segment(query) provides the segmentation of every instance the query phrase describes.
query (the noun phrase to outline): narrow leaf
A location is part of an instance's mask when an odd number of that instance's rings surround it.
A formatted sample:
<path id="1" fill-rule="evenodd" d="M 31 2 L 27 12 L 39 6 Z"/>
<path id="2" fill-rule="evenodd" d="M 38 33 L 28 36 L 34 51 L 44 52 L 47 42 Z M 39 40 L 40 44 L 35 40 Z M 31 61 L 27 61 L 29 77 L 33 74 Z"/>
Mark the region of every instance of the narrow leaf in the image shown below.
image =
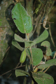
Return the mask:
<path id="1" fill-rule="evenodd" d="M 14 39 L 19 42 L 25 42 L 26 40 L 19 36 L 20 35 L 14 34 Z"/>
<path id="2" fill-rule="evenodd" d="M 14 39 L 19 42 L 24 42 L 29 44 L 30 46 L 32 42 L 32 41 L 29 40 L 29 41 L 25 39 L 24 39 L 18 35 L 16 34 L 14 34 Z"/>
<path id="3" fill-rule="evenodd" d="M 43 41 L 44 40 L 48 37 L 48 31 L 46 30 L 36 39 L 35 39 L 31 45 L 32 46 Z"/>
<path id="4" fill-rule="evenodd" d="M 56 65 L 56 59 L 52 59 L 50 60 L 49 60 L 44 64 L 38 66 L 39 69 L 43 69 L 44 67 L 44 69 L 50 66 Z"/>
<path id="5" fill-rule="evenodd" d="M 24 48 L 23 48 L 19 45 L 20 44 L 15 41 L 12 41 L 12 45 L 16 47 L 18 49 L 22 51 L 23 51 Z"/>
<path id="6" fill-rule="evenodd" d="M 41 64 L 43 65 L 39 65 L 38 68 L 40 69 L 44 69 L 53 65 L 54 64 Z"/>
<path id="7" fill-rule="evenodd" d="M 21 33 L 30 33 L 32 31 L 33 27 L 32 26 L 32 22 L 30 17 L 27 13 L 23 6 L 19 3 L 17 4 L 16 4 L 12 10 L 12 18 L 16 25 L 18 29 Z"/>

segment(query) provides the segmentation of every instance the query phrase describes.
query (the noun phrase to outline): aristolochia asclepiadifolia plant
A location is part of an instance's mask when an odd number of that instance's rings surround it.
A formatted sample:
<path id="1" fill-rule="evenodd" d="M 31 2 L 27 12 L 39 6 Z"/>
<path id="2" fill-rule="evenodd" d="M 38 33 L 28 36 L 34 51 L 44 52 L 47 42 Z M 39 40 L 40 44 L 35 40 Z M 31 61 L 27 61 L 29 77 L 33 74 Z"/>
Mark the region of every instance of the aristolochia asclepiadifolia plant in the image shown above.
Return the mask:
<path id="1" fill-rule="evenodd" d="M 16 47 L 17 48 L 22 51 L 20 59 L 20 63 L 23 64 L 26 60 L 26 63 L 28 58 L 29 60 L 30 65 L 29 63 L 30 68 L 29 69 L 31 72 L 31 75 L 29 72 L 18 69 L 15 70 L 15 73 L 16 77 L 21 76 L 29 77 L 27 76 L 33 77 L 34 80 L 39 84 L 54 84 L 54 80 L 53 77 L 43 72 L 40 72 L 43 68 L 44 70 L 49 67 L 53 65 L 56 65 L 56 59 L 53 59 L 47 61 L 47 63 L 45 59 L 44 64 L 40 62 L 42 62 L 43 54 L 42 50 L 39 48 L 32 47 L 38 43 L 42 42 L 41 45 L 42 46 L 46 47 L 46 55 L 49 56 L 51 55 L 51 51 L 50 44 L 48 41 L 44 41 L 48 36 L 48 32 L 49 31 L 45 30 L 43 32 L 39 37 L 32 41 L 29 39 L 29 35 L 32 31 L 33 29 L 32 22 L 30 17 L 24 8 L 20 3 L 16 4 L 12 10 L 12 18 L 17 28 L 20 32 L 25 34 L 26 36 L 25 37 L 27 38 L 24 39 L 20 36 L 16 34 L 14 34 L 14 40 L 12 41 L 12 45 Z M 26 47 L 21 47 L 19 43 L 17 42 L 24 42 L 25 46 Z M 36 68 L 40 69 L 39 73 L 38 71 L 37 73 Z M 32 70 L 31 70 L 31 66 L 32 66 Z"/>

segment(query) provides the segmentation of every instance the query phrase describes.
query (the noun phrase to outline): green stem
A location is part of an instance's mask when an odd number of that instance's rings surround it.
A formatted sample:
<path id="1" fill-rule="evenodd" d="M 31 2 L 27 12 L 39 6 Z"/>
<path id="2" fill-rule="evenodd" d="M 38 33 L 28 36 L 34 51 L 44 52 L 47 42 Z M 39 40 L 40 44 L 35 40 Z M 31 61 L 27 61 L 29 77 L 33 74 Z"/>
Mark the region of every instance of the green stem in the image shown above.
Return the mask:
<path id="1" fill-rule="evenodd" d="M 32 63 L 33 65 L 33 62 L 32 51 L 31 46 L 30 48 L 31 58 L 30 63 L 32 66 L 33 67 Z"/>
<path id="2" fill-rule="evenodd" d="M 30 17 L 31 17 L 32 22 L 33 24 L 33 0 L 26 0 L 26 10 Z M 32 51 L 30 47 L 31 58 L 30 61 L 30 70 L 34 69 L 33 68 L 32 64 L 33 64 Z M 34 84 L 34 83 L 30 78 L 29 82 L 30 81 L 28 84 Z M 31 34 L 31 33 L 30 32 L 30 34 Z"/>

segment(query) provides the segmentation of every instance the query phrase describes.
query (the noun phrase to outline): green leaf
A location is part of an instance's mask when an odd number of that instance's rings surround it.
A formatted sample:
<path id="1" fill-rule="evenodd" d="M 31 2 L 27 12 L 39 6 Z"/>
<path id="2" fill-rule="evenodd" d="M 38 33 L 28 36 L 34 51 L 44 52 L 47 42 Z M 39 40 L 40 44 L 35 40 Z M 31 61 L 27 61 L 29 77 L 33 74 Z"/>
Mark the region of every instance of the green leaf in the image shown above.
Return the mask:
<path id="1" fill-rule="evenodd" d="M 30 74 L 25 71 L 17 69 L 16 68 L 15 73 L 16 77 L 21 76 L 28 76 L 26 75 L 30 76 Z"/>
<path id="2" fill-rule="evenodd" d="M 47 64 L 51 64 L 56 65 L 56 59 L 52 59 L 50 60 L 49 60 L 45 63 Z"/>
<path id="3" fill-rule="evenodd" d="M 50 47 L 50 43 L 47 41 L 43 41 L 41 44 L 41 46 L 48 47 Z"/>
<path id="4" fill-rule="evenodd" d="M 49 60 L 44 64 L 38 66 L 39 69 L 44 69 L 50 66 L 56 65 L 56 59 L 52 59 L 50 60 Z"/>
<path id="5" fill-rule="evenodd" d="M 39 84 L 54 84 L 54 80 L 53 77 L 47 74 L 42 72 L 37 72 L 39 73 L 32 73 L 34 80 Z"/>
<path id="6" fill-rule="evenodd" d="M 31 48 L 31 51 L 28 47 L 26 50 L 28 56 L 30 57 L 32 53 L 33 61 L 33 65 L 38 65 L 41 61 L 43 57 L 43 53 L 41 49 L 37 48 Z"/>
<path id="7" fill-rule="evenodd" d="M 12 17 L 18 29 L 21 33 L 30 33 L 32 31 L 33 27 L 32 26 L 32 22 L 30 17 L 27 13 L 23 6 L 19 3 L 17 4 L 16 4 L 12 10 Z"/>
<path id="8" fill-rule="evenodd" d="M 53 66 L 53 64 L 51 63 L 49 64 L 43 64 L 38 66 L 39 69 L 44 69 L 48 67 Z"/>
<path id="9" fill-rule="evenodd" d="M 46 56 L 50 56 L 52 53 L 51 49 L 49 48 L 47 48 L 46 51 Z"/>
<path id="10" fill-rule="evenodd" d="M 19 44 L 18 42 L 17 44 L 17 42 L 13 40 L 12 43 L 12 45 L 16 47 L 18 49 L 22 51 L 23 51 L 24 47 L 23 49 Z"/>
<path id="11" fill-rule="evenodd" d="M 36 39 L 35 39 L 31 45 L 32 46 L 43 41 L 44 40 L 48 37 L 48 31 L 46 30 Z"/>
<path id="12" fill-rule="evenodd" d="M 20 35 L 14 34 L 14 39 L 19 42 L 25 42 L 26 40 L 19 36 Z"/>
<path id="13" fill-rule="evenodd" d="M 28 47 L 26 48 L 30 47 L 32 42 L 25 42 L 25 47 Z"/>
<path id="14" fill-rule="evenodd" d="M 32 48 L 32 52 L 33 60 L 33 65 L 38 65 L 41 61 L 43 57 L 43 53 L 41 49 L 37 48 Z"/>
<path id="15" fill-rule="evenodd" d="M 21 54 L 20 59 L 20 63 L 24 63 L 25 62 L 27 53 L 26 54 L 26 50 L 25 48 Z"/>
<path id="16" fill-rule="evenodd" d="M 19 42 L 24 42 L 29 44 L 30 46 L 32 42 L 32 41 L 29 40 L 29 41 L 25 39 L 24 39 L 18 35 L 16 34 L 14 34 L 14 39 Z"/>

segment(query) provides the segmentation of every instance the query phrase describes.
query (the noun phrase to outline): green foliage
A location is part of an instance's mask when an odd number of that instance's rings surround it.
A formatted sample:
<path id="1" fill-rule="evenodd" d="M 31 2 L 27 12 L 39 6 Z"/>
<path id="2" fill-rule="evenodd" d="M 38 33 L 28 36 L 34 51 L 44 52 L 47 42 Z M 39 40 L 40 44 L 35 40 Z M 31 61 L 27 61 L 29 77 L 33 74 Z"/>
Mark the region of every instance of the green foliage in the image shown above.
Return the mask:
<path id="1" fill-rule="evenodd" d="M 46 51 L 46 56 L 50 56 L 52 53 L 51 49 L 49 48 L 47 48 Z"/>
<path id="2" fill-rule="evenodd" d="M 35 65 L 35 66 L 39 64 L 41 61 L 43 57 L 43 53 L 41 49 L 37 48 L 32 48 L 32 52 L 33 60 L 33 65 Z"/>
<path id="3" fill-rule="evenodd" d="M 32 48 L 30 52 L 30 49 L 27 49 L 27 55 L 31 56 L 32 54 L 33 60 L 33 65 L 35 65 L 35 66 L 39 64 L 41 61 L 43 57 L 43 53 L 41 49 L 37 48 Z"/>
<path id="4" fill-rule="evenodd" d="M 43 41 L 44 40 L 48 37 L 48 33 L 46 29 L 39 37 L 35 39 L 31 45 L 32 46 Z"/>
<path id="5" fill-rule="evenodd" d="M 16 34 L 15 33 L 14 38 L 15 40 L 19 42 L 28 42 L 28 41 L 29 40 L 24 39 L 18 35 Z M 33 41 L 29 41 L 30 42 L 31 42 Z"/>
<path id="6" fill-rule="evenodd" d="M 30 47 L 32 42 L 25 42 L 25 47 Z"/>
<path id="7" fill-rule="evenodd" d="M 24 63 L 26 59 L 26 48 L 22 53 L 20 59 L 20 63 Z"/>
<path id="8" fill-rule="evenodd" d="M 15 72 L 16 77 L 21 76 L 26 76 L 30 74 L 28 73 L 27 72 L 22 70 L 16 69 Z"/>
<path id="9" fill-rule="evenodd" d="M 21 42 L 25 42 L 25 39 L 24 39 L 18 35 L 16 34 L 15 33 L 14 38 L 15 40 Z"/>
<path id="10" fill-rule="evenodd" d="M 50 43 L 48 41 L 44 41 L 41 43 L 41 47 L 42 46 L 46 47 L 46 56 L 50 56 L 52 53 L 50 46 Z"/>
<path id="11" fill-rule="evenodd" d="M 17 43 L 14 39 L 12 42 L 12 45 L 16 47 L 18 49 L 22 51 L 24 48 L 23 48 L 18 44 L 20 43 Z"/>
<path id="12" fill-rule="evenodd" d="M 39 84 L 54 84 L 54 82 L 53 77 L 47 74 L 42 72 L 37 72 L 39 73 L 32 73 L 34 80 Z"/>
<path id="13" fill-rule="evenodd" d="M 51 64 L 56 65 L 56 59 L 52 59 L 50 60 L 45 63 L 49 64 L 53 63 Z"/>
<path id="14" fill-rule="evenodd" d="M 48 47 L 50 47 L 50 43 L 47 41 L 43 41 L 41 44 L 41 46 Z"/>
<path id="15" fill-rule="evenodd" d="M 50 60 L 49 60 L 44 64 L 38 66 L 39 69 L 43 69 L 44 67 L 44 69 L 50 66 L 56 65 L 56 59 L 52 59 Z"/>
<path id="16" fill-rule="evenodd" d="M 14 34 L 14 39 L 16 40 L 12 41 L 12 45 L 16 47 L 17 48 L 22 51 L 20 59 L 20 63 L 24 63 L 26 59 L 26 55 L 30 61 L 29 62 L 29 66 L 31 66 L 31 64 L 35 66 L 39 64 L 42 60 L 43 56 L 43 53 L 41 49 L 37 48 L 33 48 L 33 46 L 41 42 L 42 42 L 41 45 L 42 46 L 46 47 L 46 55 L 49 56 L 50 56 L 52 52 L 51 53 L 50 44 L 48 41 L 44 41 L 46 38 L 47 40 L 48 35 L 48 31 L 46 30 L 44 30 L 44 31 L 39 37 L 32 41 L 28 39 L 30 38 L 25 39 L 27 38 L 24 39 L 18 35 L 16 34 Z M 15 23 L 18 29 L 21 33 L 25 33 L 27 37 L 28 37 L 26 33 L 30 33 L 32 30 L 33 29 L 31 19 L 29 15 L 27 13 L 23 7 L 19 2 L 18 4 L 16 4 L 12 10 L 12 16 L 13 20 Z M 41 72 L 36 73 L 32 73 L 32 75 L 28 73 L 25 71 L 17 69 L 16 71 L 15 69 L 15 73 L 16 77 L 21 76 L 27 76 L 27 75 L 31 77 L 32 76 L 35 81 L 39 84 L 53 84 L 54 82 L 53 78 L 49 75 L 45 73 Z M 38 66 L 39 69 L 43 69 L 44 67 L 44 69 L 50 66 L 55 65 L 56 65 L 56 59 L 53 59 L 46 62 L 47 63 Z M 24 42 L 25 46 L 23 49 L 16 41 L 20 42 Z M 27 64 L 26 67 L 28 66 Z"/>
<path id="17" fill-rule="evenodd" d="M 32 31 L 33 27 L 32 26 L 32 22 L 30 17 L 25 10 L 23 6 L 19 3 L 17 4 L 16 4 L 12 10 L 12 16 L 13 20 L 15 23 L 18 29 L 21 33 L 30 33 Z"/>
<path id="18" fill-rule="evenodd" d="M 35 81 L 39 84 L 54 84 L 53 76 L 52 78 L 51 76 L 47 74 L 42 72 L 37 72 L 39 73 L 32 73 L 32 75 Z M 27 72 L 22 70 L 16 69 L 15 72 L 16 77 L 21 76 L 26 76 L 27 78 L 27 74 L 29 76 L 31 75 Z"/>

